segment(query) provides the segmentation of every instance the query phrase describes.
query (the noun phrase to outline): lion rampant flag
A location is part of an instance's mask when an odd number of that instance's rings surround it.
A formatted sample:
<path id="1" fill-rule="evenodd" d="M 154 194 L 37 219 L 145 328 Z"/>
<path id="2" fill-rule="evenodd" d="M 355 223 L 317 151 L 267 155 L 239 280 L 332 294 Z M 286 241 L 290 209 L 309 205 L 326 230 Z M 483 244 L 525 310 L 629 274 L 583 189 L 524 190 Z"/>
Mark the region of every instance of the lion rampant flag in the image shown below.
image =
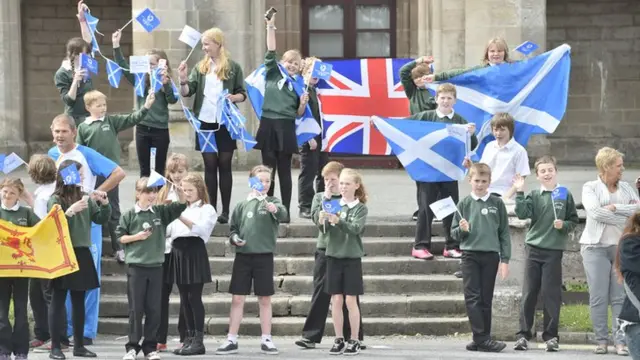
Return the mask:
<path id="1" fill-rule="evenodd" d="M 69 234 L 67 219 L 59 205 L 55 205 L 44 219 L 42 219 L 35 227 L 26 227 L 18 226 L 0 219 L 0 277 L 22 277 L 52 279 L 75 272 L 79 270 Z"/>

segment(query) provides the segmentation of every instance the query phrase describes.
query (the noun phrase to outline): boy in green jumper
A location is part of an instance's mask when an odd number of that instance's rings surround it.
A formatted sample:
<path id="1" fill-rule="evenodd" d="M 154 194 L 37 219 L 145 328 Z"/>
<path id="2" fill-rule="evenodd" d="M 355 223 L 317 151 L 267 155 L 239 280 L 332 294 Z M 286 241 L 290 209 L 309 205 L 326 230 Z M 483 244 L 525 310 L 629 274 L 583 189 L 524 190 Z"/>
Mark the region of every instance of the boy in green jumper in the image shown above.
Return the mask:
<path id="1" fill-rule="evenodd" d="M 419 205 L 415 238 L 412 256 L 419 259 L 430 260 L 435 257 L 431 252 L 432 224 L 435 216 L 429 205 L 441 199 L 451 196 L 454 202 L 458 202 L 459 196 L 458 181 L 446 181 L 441 182 L 417 182 L 418 188 L 418 205 Z M 454 111 L 453 107 L 456 101 L 456 89 L 454 85 L 446 83 L 438 86 L 436 94 L 437 109 L 414 114 L 411 118 L 423 121 L 439 122 L 466 125 L 471 136 L 471 149 L 477 145 L 477 139 L 475 135 L 475 124 L 470 124 L 461 116 Z M 460 258 L 461 254 L 455 241 L 451 236 L 451 223 L 453 219 L 453 214 L 443 219 L 446 244 L 442 256 L 452 258 Z"/>
<path id="2" fill-rule="evenodd" d="M 568 189 L 557 185 L 557 167 L 555 158 L 551 156 L 543 156 L 535 161 L 535 170 L 537 178 L 541 184 L 540 189 L 534 189 L 525 198 L 524 191 L 524 178 L 517 175 L 514 184 L 516 188 L 516 203 L 515 212 L 519 219 L 531 219 L 531 225 L 525 240 L 526 257 L 520 316 L 520 330 L 516 335 L 517 339 L 514 350 L 528 350 L 528 341 L 533 337 L 532 328 L 539 291 L 542 289 L 542 299 L 544 307 L 544 330 L 542 337 L 546 344 L 546 351 L 558 351 L 559 347 L 558 329 L 562 294 L 562 259 L 569 233 L 573 230 L 579 221 L 574 200 Z"/>
<path id="3" fill-rule="evenodd" d="M 149 94 L 143 107 L 139 110 L 127 115 L 107 114 L 107 97 L 98 90 L 91 90 L 84 95 L 84 102 L 90 116 L 78 125 L 76 143 L 80 145 L 84 145 L 93 149 L 118 164 L 120 163 L 120 144 L 118 138 L 118 133 L 134 126 L 144 119 L 155 100 L 155 94 Z M 119 188 L 117 186 L 107 193 L 112 210 L 109 222 L 105 227 L 111 239 L 112 249 L 118 263 L 124 263 L 124 254 L 115 234 L 115 230 L 118 225 L 120 216 L 119 197 Z M 96 188 L 105 181 L 105 177 L 97 176 Z"/>
<path id="4" fill-rule="evenodd" d="M 29 351 L 29 342 L 28 301 L 29 278 L 15 277 L 0 278 L 0 324 L 4 330 L 0 340 L 0 359 L 11 359 L 12 352 L 16 359 L 27 359 Z M 37 224 L 40 220 L 36 214 L 29 208 L 20 206 L 18 200 L 24 192 L 24 185 L 20 179 L 5 178 L 0 185 L 2 198 L 0 209 L 0 219 L 19 226 L 31 227 Z M 10 305 L 12 298 L 14 313 L 13 330 L 8 318 Z"/>
<path id="5" fill-rule="evenodd" d="M 230 242 L 235 248 L 236 255 L 234 260 L 231 280 L 229 291 L 232 295 L 232 300 L 229 323 L 229 333 L 226 341 L 216 350 L 216 354 L 234 354 L 238 352 L 238 343 L 237 339 L 246 296 L 250 294 L 252 281 L 255 295 L 258 296 L 262 336 L 261 351 L 266 354 L 278 354 L 278 350 L 271 340 L 271 320 L 272 314 L 271 297 L 275 292 L 273 281 L 274 265 L 274 255 L 279 223 L 288 217 L 286 209 L 276 197 L 266 195 L 271 182 L 271 169 L 263 165 L 257 165 L 250 172 L 250 178 L 257 177 L 262 185 L 261 189 L 253 189 L 246 200 L 237 204 L 230 219 Z"/>
<path id="6" fill-rule="evenodd" d="M 458 210 L 452 225 L 452 236 L 460 241 L 460 247 L 463 251 L 461 264 L 466 308 L 473 335 L 473 341 L 465 347 L 470 351 L 499 352 L 506 347 L 505 343 L 491 340 L 491 330 L 492 302 L 496 275 L 499 269 L 501 276 L 504 280 L 508 274 L 508 263 L 511 256 L 511 247 L 507 211 L 501 198 L 488 192 L 488 188 L 491 180 L 491 171 L 488 165 L 481 163 L 475 163 L 470 168 L 469 175 L 472 193 L 460 201 L 457 206 Z"/>
<path id="7" fill-rule="evenodd" d="M 156 202 L 157 188 L 147 187 L 149 178 L 143 177 L 136 182 L 136 203 L 134 207 L 122 215 L 117 231 L 119 241 L 124 245 L 125 261 L 128 266 L 127 273 L 127 291 L 129 307 L 129 329 L 128 342 L 125 346 L 127 353 L 122 360 L 135 360 L 138 353 L 141 349 L 148 360 L 160 360 L 157 350 L 157 334 L 160 323 L 161 303 L 161 298 L 163 283 L 163 269 L 166 227 L 173 221 L 179 217 L 186 208 L 186 201 L 181 189 L 177 188 L 179 202 L 175 202 L 165 205 L 151 205 Z M 143 335 L 142 319 L 145 315 L 144 340 L 140 346 L 140 341 Z"/>

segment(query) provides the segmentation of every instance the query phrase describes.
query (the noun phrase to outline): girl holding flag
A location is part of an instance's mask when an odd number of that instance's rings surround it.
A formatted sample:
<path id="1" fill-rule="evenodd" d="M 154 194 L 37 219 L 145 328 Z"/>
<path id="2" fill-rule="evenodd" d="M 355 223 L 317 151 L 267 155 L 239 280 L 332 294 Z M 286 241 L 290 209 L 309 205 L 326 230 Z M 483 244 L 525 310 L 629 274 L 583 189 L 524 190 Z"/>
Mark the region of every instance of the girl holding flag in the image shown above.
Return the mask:
<path id="1" fill-rule="evenodd" d="M 171 82 L 171 70 L 168 58 L 165 51 L 158 49 L 151 49 L 147 53 L 151 67 L 151 72 L 154 77 L 157 70 L 161 79 L 161 86 L 156 86 L 155 93 L 155 101 L 149 110 L 146 116 L 136 127 L 136 148 L 141 178 L 150 176 L 151 166 L 150 149 L 156 147 L 155 170 L 162 175 L 165 171 L 165 166 L 170 140 L 168 125 L 169 119 L 169 111 L 168 106 L 177 102 L 178 96 L 173 90 Z M 118 30 L 112 34 L 114 57 L 118 66 L 124 69 L 129 67 L 125 59 L 120 46 L 122 32 Z M 136 106 L 139 110 L 144 106 L 146 98 L 151 88 L 150 74 L 144 74 L 143 94 L 136 93 Z M 128 71 L 123 70 L 123 74 L 132 85 L 136 87 L 136 76 Z"/>
<path id="2" fill-rule="evenodd" d="M 232 162 L 233 154 L 237 146 L 225 125 L 221 125 L 219 116 L 221 108 L 224 104 L 218 102 L 224 91 L 228 92 L 225 98 L 234 103 L 243 102 L 246 98 L 246 94 L 242 69 L 238 63 L 230 59 L 230 55 L 225 46 L 224 34 L 220 28 L 210 28 L 203 33 L 201 39 L 204 57 L 191 72 L 187 79 L 188 69 L 186 61 L 182 62 L 178 69 L 181 95 L 185 97 L 195 96 L 193 107 L 195 117 L 201 121 L 200 130 L 214 131 L 215 137 L 215 142 L 218 152 L 202 152 L 204 167 L 205 178 L 212 205 L 217 208 L 218 180 L 219 175 L 220 191 L 223 211 L 219 213 L 218 222 L 222 224 L 227 223 L 229 219 L 232 184 Z M 196 141 L 196 150 L 201 151 L 200 142 Z"/>

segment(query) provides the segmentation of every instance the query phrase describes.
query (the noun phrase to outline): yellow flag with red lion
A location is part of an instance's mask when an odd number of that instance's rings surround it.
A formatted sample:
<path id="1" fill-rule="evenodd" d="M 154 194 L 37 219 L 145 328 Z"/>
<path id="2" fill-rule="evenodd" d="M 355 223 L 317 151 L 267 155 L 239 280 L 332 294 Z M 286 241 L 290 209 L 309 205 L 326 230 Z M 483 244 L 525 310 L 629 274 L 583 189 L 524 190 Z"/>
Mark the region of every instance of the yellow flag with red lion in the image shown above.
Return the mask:
<path id="1" fill-rule="evenodd" d="M 22 277 L 52 279 L 78 271 L 79 269 L 71 241 L 66 216 L 59 205 L 55 205 L 44 219 L 33 227 L 22 227 L 0 219 L 0 277 Z"/>

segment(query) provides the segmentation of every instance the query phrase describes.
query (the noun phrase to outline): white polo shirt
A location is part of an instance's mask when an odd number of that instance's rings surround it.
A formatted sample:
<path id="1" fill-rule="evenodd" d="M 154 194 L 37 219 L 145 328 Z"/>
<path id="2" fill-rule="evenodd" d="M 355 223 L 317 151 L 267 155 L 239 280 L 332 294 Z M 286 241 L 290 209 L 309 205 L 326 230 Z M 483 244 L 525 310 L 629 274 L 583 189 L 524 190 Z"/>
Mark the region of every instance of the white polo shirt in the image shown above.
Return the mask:
<path id="1" fill-rule="evenodd" d="M 491 168 L 491 183 L 489 189 L 489 193 L 495 193 L 502 195 L 512 187 L 514 178 L 517 173 L 522 176 L 526 176 L 530 175 L 528 156 L 526 149 L 512 138 L 505 146 L 499 147 L 497 141 L 495 140 L 487 144 L 483 152 L 480 162 L 485 163 Z"/>

